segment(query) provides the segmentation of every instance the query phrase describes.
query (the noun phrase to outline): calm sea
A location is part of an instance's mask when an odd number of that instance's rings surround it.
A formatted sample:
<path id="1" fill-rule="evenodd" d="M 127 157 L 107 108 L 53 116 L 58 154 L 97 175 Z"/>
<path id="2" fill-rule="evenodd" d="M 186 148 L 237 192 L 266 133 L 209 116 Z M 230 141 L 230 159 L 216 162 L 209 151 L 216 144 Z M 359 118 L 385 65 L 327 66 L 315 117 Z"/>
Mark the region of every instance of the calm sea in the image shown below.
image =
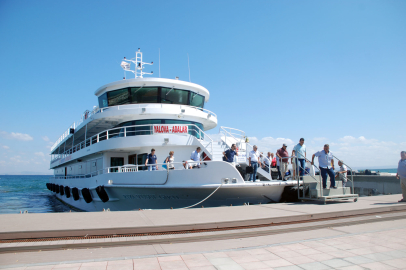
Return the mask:
<path id="1" fill-rule="evenodd" d="M 38 175 L 0 175 L 0 214 L 6 214 L 19 213 L 26 210 L 30 213 L 61 212 L 69 212 L 70 210 L 75 211 L 56 199 L 52 192 L 46 188 L 46 184 L 50 176 Z"/>

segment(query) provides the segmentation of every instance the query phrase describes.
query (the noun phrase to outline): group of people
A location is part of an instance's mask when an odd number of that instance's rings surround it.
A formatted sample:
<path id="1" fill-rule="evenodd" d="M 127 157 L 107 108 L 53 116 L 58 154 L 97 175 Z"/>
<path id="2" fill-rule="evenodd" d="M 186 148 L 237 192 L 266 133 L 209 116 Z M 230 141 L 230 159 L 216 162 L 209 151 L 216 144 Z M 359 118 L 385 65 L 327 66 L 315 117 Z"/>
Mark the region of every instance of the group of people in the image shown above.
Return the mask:
<path id="1" fill-rule="evenodd" d="M 252 167 L 252 172 L 250 176 L 250 181 L 255 181 L 258 167 L 262 168 L 268 172 L 272 168 L 277 168 L 278 174 L 278 179 L 282 180 L 286 180 L 286 174 L 289 170 L 289 164 L 292 163 L 292 173 L 294 177 L 297 176 L 301 178 L 305 175 L 307 155 L 306 147 L 304 144 L 304 138 L 300 138 L 299 143 L 295 145 L 290 156 L 287 149 L 288 145 L 284 143 L 281 148 L 276 151 L 276 156 L 269 151 L 265 158 L 262 153 L 258 152 L 258 149 L 256 145 L 253 146 L 253 150 L 249 153 L 249 166 Z M 347 168 L 343 161 L 338 161 L 339 170 L 336 174 L 334 171 L 334 158 L 329 149 L 329 145 L 325 143 L 323 150 L 319 151 L 312 155 L 311 165 L 314 165 L 314 158 L 318 157 L 320 172 L 323 182 L 323 188 L 327 189 L 327 178 L 330 177 L 330 188 L 336 189 L 337 187 L 335 181 L 336 177 L 342 182 L 343 187 L 345 187 L 347 182 Z"/>
<path id="2" fill-rule="evenodd" d="M 200 168 L 201 154 L 201 148 L 197 146 L 197 149 L 191 153 L 190 160 L 183 161 L 183 165 L 185 169 L 187 169 Z M 145 166 L 147 166 L 149 171 L 159 170 L 158 169 L 157 161 L 157 157 L 155 154 L 155 149 L 151 149 L 151 153 L 147 155 L 146 161 L 145 162 Z M 174 151 L 170 151 L 168 156 L 165 158 L 164 163 L 167 164 L 162 166 L 167 166 L 167 169 L 171 170 L 175 169 L 174 164 Z"/>

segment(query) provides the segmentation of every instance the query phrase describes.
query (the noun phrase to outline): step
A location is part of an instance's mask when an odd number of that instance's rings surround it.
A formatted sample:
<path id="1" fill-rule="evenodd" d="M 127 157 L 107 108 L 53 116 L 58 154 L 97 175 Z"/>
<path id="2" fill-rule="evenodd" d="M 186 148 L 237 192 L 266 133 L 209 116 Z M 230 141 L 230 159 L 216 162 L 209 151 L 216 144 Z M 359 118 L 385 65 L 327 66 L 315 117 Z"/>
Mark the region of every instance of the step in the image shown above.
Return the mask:
<path id="1" fill-rule="evenodd" d="M 322 194 L 322 196 L 337 196 L 348 195 L 352 195 L 351 192 L 351 188 L 347 187 L 343 188 L 341 187 L 336 188 L 338 189 L 323 189 Z M 319 190 L 315 189 L 311 189 L 310 192 L 311 197 L 313 198 L 317 198 Z"/>

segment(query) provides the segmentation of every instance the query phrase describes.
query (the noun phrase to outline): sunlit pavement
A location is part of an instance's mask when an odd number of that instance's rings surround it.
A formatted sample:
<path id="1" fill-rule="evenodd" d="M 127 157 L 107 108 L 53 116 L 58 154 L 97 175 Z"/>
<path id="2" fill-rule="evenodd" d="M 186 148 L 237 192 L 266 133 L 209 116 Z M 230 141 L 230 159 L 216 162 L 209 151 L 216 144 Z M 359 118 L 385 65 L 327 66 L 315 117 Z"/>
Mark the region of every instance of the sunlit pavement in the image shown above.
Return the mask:
<path id="1" fill-rule="evenodd" d="M 188 269 L 192 270 L 225 269 L 237 270 L 242 269 L 282 269 L 286 270 L 303 269 L 406 269 L 406 219 L 396 220 L 321 229 L 311 231 L 283 233 L 284 234 L 234 239 L 184 243 L 148 245 L 77 250 L 60 250 L 40 252 L 10 253 L 0 254 L 1 268 L 12 269 L 73 269 L 77 270 L 116 269 L 152 270 L 159 269 Z M 18 263 L 22 258 L 33 263 L 22 266 Z M 35 263 L 45 259 L 60 263 Z M 92 256 L 91 260 L 79 260 L 77 259 Z M 238 247 L 233 250 L 232 246 Z"/>

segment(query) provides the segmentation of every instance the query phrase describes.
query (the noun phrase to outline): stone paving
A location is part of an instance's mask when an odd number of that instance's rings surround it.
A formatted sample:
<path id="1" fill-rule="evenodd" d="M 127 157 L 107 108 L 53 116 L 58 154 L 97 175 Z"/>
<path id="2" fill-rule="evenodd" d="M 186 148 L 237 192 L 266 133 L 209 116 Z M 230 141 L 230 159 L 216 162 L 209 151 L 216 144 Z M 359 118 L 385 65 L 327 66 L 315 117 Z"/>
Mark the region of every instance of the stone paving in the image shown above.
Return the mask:
<path id="1" fill-rule="evenodd" d="M 25 267 L 7 268 L 16 270 L 21 269 L 27 270 L 42 269 L 83 270 L 113 269 L 122 270 L 130 269 L 135 270 L 158 270 L 175 269 L 204 270 L 215 269 L 222 270 L 257 269 L 294 270 L 307 269 L 312 270 L 335 269 L 406 269 L 406 220 L 390 221 L 380 222 L 387 227 L 377 224 L 361 224 L 352 226 L 351 229 L 328 228 L 346 233 L 336 236 L 315 238 L 280 244 L 273 244 L 247 248 L 209 252 L 196 252 L 188 254 L 162 254 L 146 256 L 142 258 L 137 258 L 135 253 L 133 259 L 125 258 L 115 258 L 115 260 L 105 261 L 83 262 L 34 265 Z M 187 244 L 199 247 L 204 242 L 196 242 Z M 216 249 L 216 241 L 212 241 L 213 249 Z"/>

